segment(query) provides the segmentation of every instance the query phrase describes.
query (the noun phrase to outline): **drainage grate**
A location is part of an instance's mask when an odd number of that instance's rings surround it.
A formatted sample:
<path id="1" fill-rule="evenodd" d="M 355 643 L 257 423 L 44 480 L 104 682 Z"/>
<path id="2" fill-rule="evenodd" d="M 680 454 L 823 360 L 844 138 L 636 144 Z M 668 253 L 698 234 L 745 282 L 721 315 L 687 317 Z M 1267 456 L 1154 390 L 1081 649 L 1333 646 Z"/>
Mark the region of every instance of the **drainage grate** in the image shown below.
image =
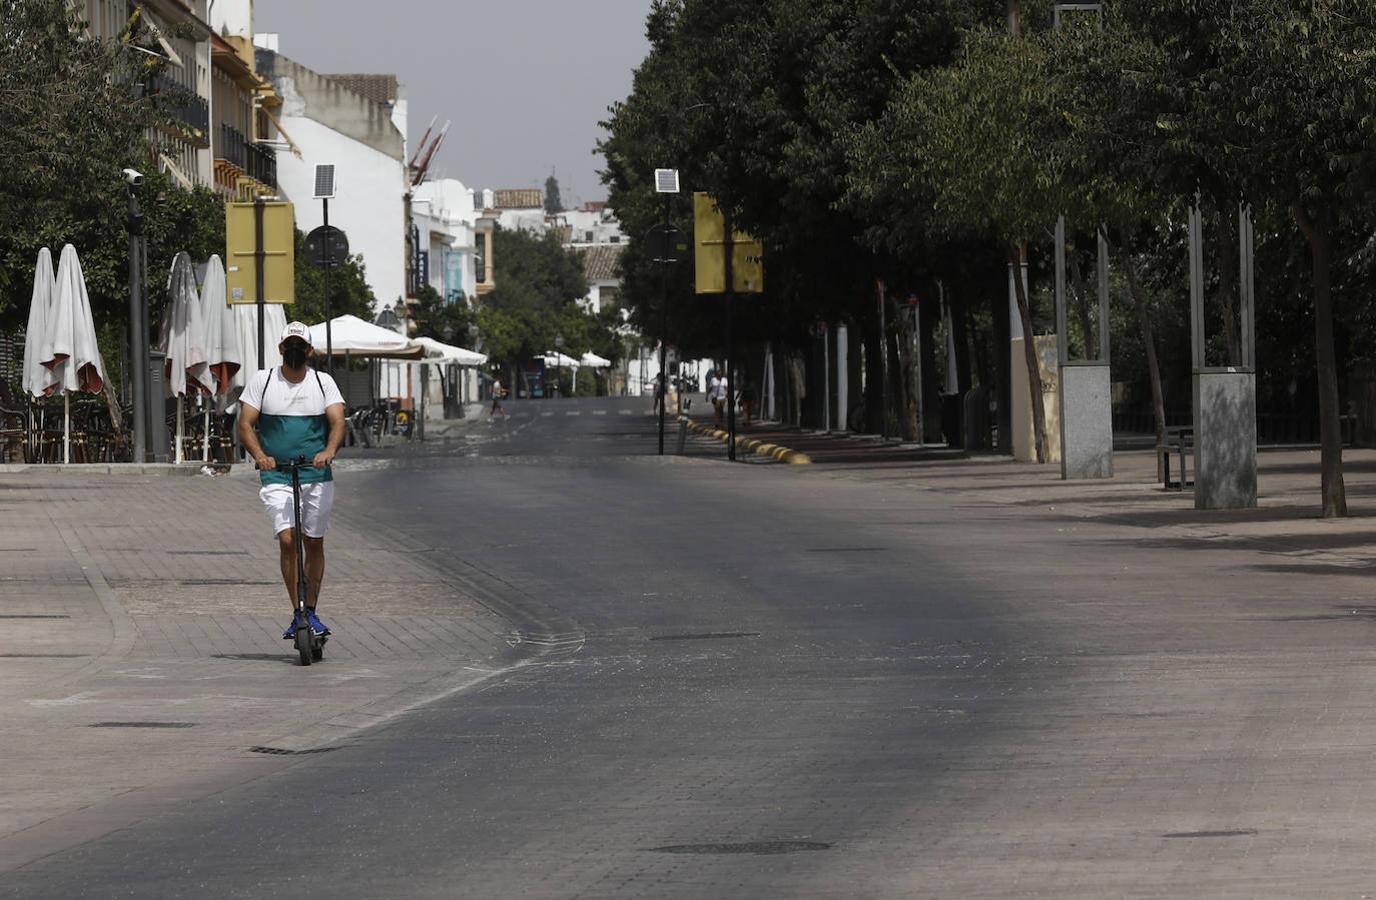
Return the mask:
<path id="1" fill-rule="evenodd" d="M 707 633 L 672 635 L 665 635 L 651 636 L 648 640 L 655 641 L 702 640 L 751 637 L 760 636 L 760 632 L 711 632 Z"/>
<path id="2" fill-rule="evenodd" d="M 60 653 L 0 653 L 0 658 L 11 659 L 65 659 L 86 658 L 90 654 Z"/>
<path id="3" fill-rule="evenodd" d="M 1256 829 L 1234 829 L 1232 830 L 1204 830 L 1200 831 L 1167 833 L 1161 836 L 1165 838 L 1216 838 L 1250 836 L 1258 834 Z"/>
<path id="4" fill-rule="evenodd" d="M 170 550 L 166 552 L 170 555 L 221 555 L 225 556 L 238 555 L 246 555 L 245 551 L 239 550 Z"/>
<path id="5" fill-rule="evenodd" d="M 806 552 L 815 553 L 836 553 L 859 552 L 876 552 L 885 551 L 889 548 L 883 547 L 826 547 L 822 548 L 808 548 Z"/>
<path id="6" fill-rule="evenodd" d="M 17 552 L 29 553 L 30 552 L 37 552 L 37 548 L 0 548 L 0 553 Z"/>
<path id="7" fill-rule="evenodd" d="M 248 752 L 269 755 L 305 755 L 325 753 L 339 749 L 336 747 L 323 747 L 298 750 L 261 746 L 248 747 Z"/>
<path id="8" fill-rule="evenodd" d="M 758 841 L 756 842 L 688 844 L 650 848 L 650 852 L 681 854 L 723 855 L 728 854 L 776 855 L 799 852 L 827 850 L 834 846 L 830 843 L 803 841 Z"/>
<path id="9" fill-rule="evenodd" d="M 285 653 L 272 654 L 268 653 L 213 654 L 211 658 L 226 660 L 245 661 L 266 661 L 295 663 L 295 650 L 291 650 L 292 656 Z"/>
<path id="10" fill-rule="evenodd" d="M 70 619 L 71 615 L 61 614 L 0 614 L 0 619 Z"/>
<path id="11" fill-rule="evenodd" d="M 167 721 L 109 721 L 105 722 L 90 723 L 87 727 L 98 728 L 127 728 L 150 729 L 181 729 L 195 727 L 195 723 Z"/>
<path id="12" fill-rule="evenodd" d="M 264 586 L 281 584 L 279 582 L 246 580 L 238 579 L 208 579 L 187 579 L 178 581 L 178 585 L 187 586 Z"/>

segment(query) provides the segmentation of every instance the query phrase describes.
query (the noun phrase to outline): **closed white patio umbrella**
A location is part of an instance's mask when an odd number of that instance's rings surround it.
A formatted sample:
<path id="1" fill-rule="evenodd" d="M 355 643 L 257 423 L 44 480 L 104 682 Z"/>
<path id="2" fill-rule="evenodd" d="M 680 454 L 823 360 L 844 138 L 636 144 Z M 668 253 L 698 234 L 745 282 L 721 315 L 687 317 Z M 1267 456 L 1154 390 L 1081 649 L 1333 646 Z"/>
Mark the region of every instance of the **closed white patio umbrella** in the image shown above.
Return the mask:
<path id="1" fill-rule="evenodd" d="M 242 366 L 231 376 L 229 392 L 226 396 L 229 406 L 237 403 L 240 394 L 257 369 L 258 326 L 257 309 L 256 304 L 233 304 L 231 310 L 243 355 Z M 264 350 L 263 368 L 270 369 L 279 366 L 282 361 L 278 345 L 287 321 L 283 307 L 278 304 L 266 304 L 264 308 L 263 346 Z"/>
<path id="2" fill-rule="evenodd" d="M 581 362 L 582 365 L 590 368 L 607 368 L 611 366 L 610 360 L 601 357 L 590 351 L 582 355 Z"/>
<path id="3" fill-rule="evenodd" d="M 227 302 L 225 270 L 219 256 L 212 255 L 207 264 L 200 291 L 202 314 L 205 329 L 208 366 L 214 384 L 213 392 L 217 396 L 227 399 L 232 389 L 234 376 L 243 365 L 243 348 L 234 312 Z M 203 432 L 203 461 L 209 461 L 210 453 L 209 445 L 211 404 L 206 405 Z"/>
<path id="4" fill-rule="evenodd" d="M 62 250 L 55 282 L 53 302 L 49 309 L 42 349 L 43 364 L 50 372 L 51 382 L 45 390 L 46 396 L 61 393 L 64 398 L 64 463 L 70 463 L 70 394 L 78 391 L 100 393 L 104 388 L 104 369 L 96 338 L 89 299 L 77 252 L 69 243 Z"/>
<path id="5" fill-rule="evenodd" d="M 177 414 L 174 459 L 178 464 L 183 461 L 184 414 L 184 397 L 198 395 L 213 396 L 215 389 L 214 379 L 211 375 L 206 340 L 206 327 L 201 302 L 196 288 L 194 269 L 188 253 L 180 252 L 175 256 L 169 276 L 169 299 L 162 316 L 160 350 L 167 355 L 164 365 L 168 394 L 177 398 Z"/>
<path id="6" fill-rule="evenodd" d="M 40 398 L 46 395 L 48 387 L 52 384 L 52 373 L 44 365 L 43 344 L 46 338 L 47 322 L 55 293 L 56 281 L 49 249 L 45 247 L 39 251 L 35 271 L 30 309 L 26 327 L 22 384 L 24 391 L 33 397 Z"/>

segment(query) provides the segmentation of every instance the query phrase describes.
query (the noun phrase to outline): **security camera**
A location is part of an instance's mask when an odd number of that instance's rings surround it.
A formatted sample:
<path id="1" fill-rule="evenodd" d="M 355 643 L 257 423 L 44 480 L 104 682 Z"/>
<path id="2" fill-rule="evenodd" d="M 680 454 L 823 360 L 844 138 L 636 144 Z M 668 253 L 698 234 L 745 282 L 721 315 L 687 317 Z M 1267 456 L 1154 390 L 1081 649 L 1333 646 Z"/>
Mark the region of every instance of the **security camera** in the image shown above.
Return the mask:
<path id="1" fill-rule="evenodd" d="M 126 168 L 122 170 L 125 181 L 132 187 L 138 187 L 142 186 L 145 177 L 137 171 L 131 168 Z"/>

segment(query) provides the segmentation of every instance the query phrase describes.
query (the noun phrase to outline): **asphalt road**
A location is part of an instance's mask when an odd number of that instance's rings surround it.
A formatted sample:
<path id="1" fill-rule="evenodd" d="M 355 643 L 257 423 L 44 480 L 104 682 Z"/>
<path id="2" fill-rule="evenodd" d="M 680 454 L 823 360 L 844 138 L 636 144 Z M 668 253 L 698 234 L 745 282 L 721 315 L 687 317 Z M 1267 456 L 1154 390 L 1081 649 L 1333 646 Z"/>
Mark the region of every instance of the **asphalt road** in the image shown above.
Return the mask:
<path id="1" fill-rule="evenodd" d="M 1306 700 L 1197 669 L 1201 646 L 1278 667 L 1289 660 L 1274 629 L 1254 640 L 1186 614 L 1173 633 L 1154 616 L 1182 599 L 1162 565 L 1170 547 L 1128 549 L 1101 567 L 1048 558 L 1048 546 L 1087 558 L 1089 543 L 1065 544 L 1047 522 L 877 482 L 782 467 L 655 457 L 653 423 L 640 400 L 513 402 L 510 422 L 482 425 L 381 470 L 345 473 L 346 514 L 407 535 L 517 621 L 527 637 L 527 664 L 264 777 L 39 862 L 0 881 L 0 894 L 29 897 L 855 897 L 1288 893 L 1293 885 L 1243 843 L 1267 832 L 1259 810 L 1240 800 L 1258 790 L 1250 743 L 1267 739 L 1257 711 L 1305 706 Z M 1094 593 L 1135 598 L 1107 614 L 1085 606 Z M 1030 602 L 1069 593 L 1076 603 Z"/>

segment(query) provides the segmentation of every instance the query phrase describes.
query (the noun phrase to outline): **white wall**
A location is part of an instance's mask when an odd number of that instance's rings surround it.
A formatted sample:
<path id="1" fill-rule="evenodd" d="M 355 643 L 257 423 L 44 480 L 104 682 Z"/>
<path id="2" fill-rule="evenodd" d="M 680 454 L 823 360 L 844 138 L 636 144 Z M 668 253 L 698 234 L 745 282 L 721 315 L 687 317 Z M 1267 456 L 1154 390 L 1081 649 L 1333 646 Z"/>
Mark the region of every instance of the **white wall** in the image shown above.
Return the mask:
<path id="1" fill-rule="evenodd" d="M 253 14 L 253 0 L 215 0 L 214 6 L 210 10 L 210 24 L 216 33 L 245 38 L 250 38 L 253 34 L 252 22 Z"/>
<path id="2" fill-rule="evenodd" d="M 278 182 L 283 197 L 294 202 L 297 227 L 306 233 L 323 223 L 321 201 L 312 199 L 315 164 L 333 163 L 336 167 L 337 197 L 330 201 L 330 224 L 346 232 L 351 253 L 363 256 L 366 280 L 379 304 L 392 305 L 405 294 L 405 167 L 401 162 L 306 117 L 283 114 L 282 125 L 302 151 L 302 159 L 286 152 L 278 154 Z"/>

